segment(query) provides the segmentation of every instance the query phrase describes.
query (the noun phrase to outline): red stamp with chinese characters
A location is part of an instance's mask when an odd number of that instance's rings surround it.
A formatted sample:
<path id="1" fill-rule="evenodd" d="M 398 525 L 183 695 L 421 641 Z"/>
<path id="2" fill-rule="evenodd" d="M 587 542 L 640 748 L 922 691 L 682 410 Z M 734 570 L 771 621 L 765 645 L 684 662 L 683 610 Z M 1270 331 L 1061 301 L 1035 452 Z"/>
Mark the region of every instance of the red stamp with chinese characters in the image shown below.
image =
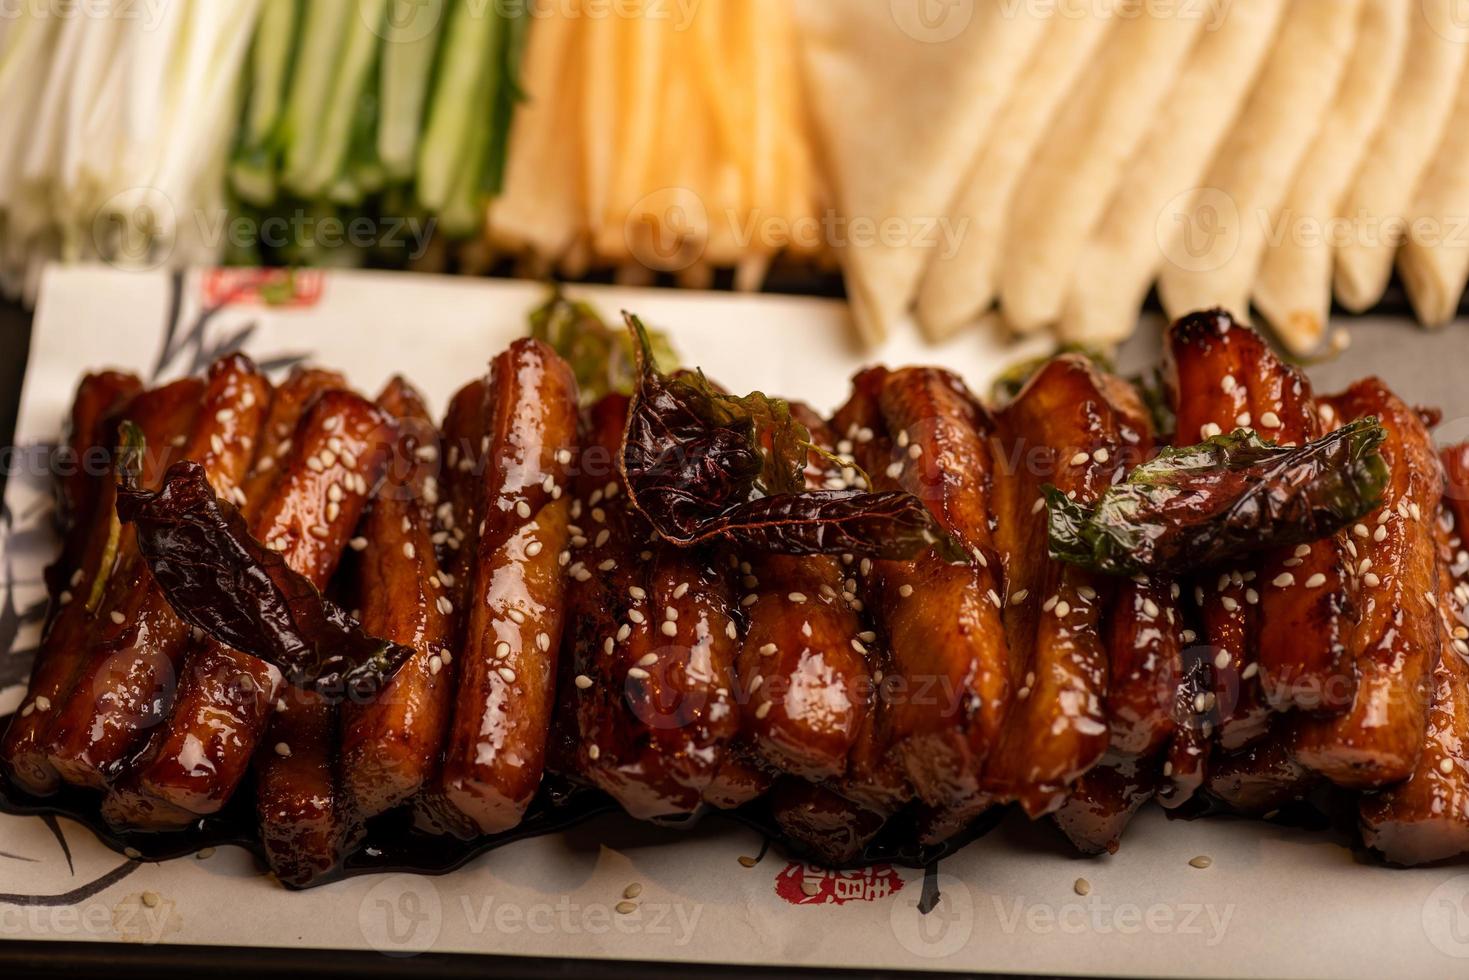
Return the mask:
<path id="1" fill-rule="evenodd" d="M 776 894 L 790 904 L 801 905 L 841 904 L 854 901 L 873 901 L 895 893 L 903 887 L 903 881 L 890 865 L 880 864 L 865 868 L 843 871 L 834 871 L 800 862 L 792 862 L 776 876 L 775 885 Z"/>

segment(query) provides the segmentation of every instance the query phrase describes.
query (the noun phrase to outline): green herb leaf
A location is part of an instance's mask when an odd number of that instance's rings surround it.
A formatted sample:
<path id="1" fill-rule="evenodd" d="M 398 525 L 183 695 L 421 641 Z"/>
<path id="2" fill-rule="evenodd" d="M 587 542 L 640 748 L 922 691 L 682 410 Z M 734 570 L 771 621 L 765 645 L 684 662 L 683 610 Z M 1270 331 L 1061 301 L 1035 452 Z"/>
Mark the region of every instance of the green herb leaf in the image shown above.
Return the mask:
<path id="1" fill-rule="evenodd" d="M 591 404 L 612 393 L 632 395 L 637 381 L 637 358 L 633 348 L 633 339 L 626 331 L 610 329 L 594 308 L 586 302 L 569 300 L 558 286 L 547 301 L 530 315 L 530 335 L 552 346 L 573 368 L 583 405 Z M 649 330 L 648 341 L 656 364 L 662 371 L 676 370 L 678 360 L 672 344 L 663 333 Z"/>
<path id="2" fill-rule="evenodd" d="M 1386 435 L 1377 418 L 1362 419 L 1304 447 L 1281 448 L 1242 428 L 1194 446 L 1166 449 L 1151 461 L 1133 470 L 1126 481 L 1107 490 L 1096 507 L 1089 510 L 1048 485 L 1050 555 L 1056 559 L 1110 574 L 1171 573 L 1217 565 L 1245 554 L 1325 538 L 1376 509 L 1389 479 L 1389 469 L 1379 449 Z"/>

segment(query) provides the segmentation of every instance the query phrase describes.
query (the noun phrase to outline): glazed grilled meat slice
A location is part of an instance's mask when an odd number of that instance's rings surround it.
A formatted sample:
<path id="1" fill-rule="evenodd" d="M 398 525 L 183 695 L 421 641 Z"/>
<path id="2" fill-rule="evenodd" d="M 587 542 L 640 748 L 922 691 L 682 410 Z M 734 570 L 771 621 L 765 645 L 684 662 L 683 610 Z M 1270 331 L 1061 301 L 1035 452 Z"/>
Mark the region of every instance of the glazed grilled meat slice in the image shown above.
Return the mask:
<path id="1" fill-rule="evenodd" d="M 421 395 L 401 378 L 394 378 L 377 400 L 378 406 L 398 423 L 399 439 L 383 485 L 360 529 L 357 591 L 363 627 L 369 634 L 411 647 L 415 653 L 372 702 L 343 704 L 341 766 L 343 790 L 357 818 L 367 819 L 387 811 L 414 796 L 435 774 L 452 706 L 454 669 L 453 618 L 440 601 L 446 594 L 433 541 L 433 514 L 438 500 L 439 442 Z"/>
<path id="2" fill-rule="evenodd" d="M 299 710 L 308 715 L 319 713 L 317 700 L 297 697 L 294 689 L 277 698 L 281 675 L 274 667 L 210 641 L 186 660 L 173 712 L 141 753 L 132 774 L 111 790 L 103 813 L 118 826 L 157 826 L 187 814 L 207 815 L 218 811 L 233 794 L 275 715 Z M 396 436 L 392 421 L 365 399 L 346 391 L 329 391 L 317 399 L 301 423 L 270 500 L 255 516 L 251 530 L 258 541 L 281 553 L 288 566 L 322 589 L 331 577 L 384 468 Z M 291 806 L 260 798 L 260 812 L 288 812 Z M 321 805 L 335 807 L 335 792 L 324 794 Z"/>
<path id="3" fill-rule="evenodd" d="M 479 492 L 484 473 L 486 425 L 485 411 L 488 377 L 472 381 L 456 392 L 450 402 L 442 428 L 443 498 L 436 511 L 439 561 L 456 608 L 466 607 L 480 519 L 477 509 Z"/>
<path id="4" fill-rule="evenodd" d="M 985 773 L 985 788 L 998 798 L 1018 801 L 1032 818 L 1060 806 L 1070 785 L 1103 757 L 1110 735 L 1104 710 L 1107 687 L 1107 653 L 1099 630 L 1106 583 L 1077 567 L 1048 558 L 1048 523 L 1041 490 L 1047 482 L 1083 503 L 1092 503 L 1145 448 L 1150 438 L 1146 413 L 1135 393 L 1120 380 L 1103 375 L 1087 359 L 1073 355 L 1057 358 L 1042 368 L 997 418 L 996 455 L 1002 459 L 995 490 L 996 540 L 1005 559 L 1008 596 L 1005 621 L 1017 694 Z"/>
<path id="5" fill-rule="evenodd" d="M 1288 804 L 1303 799 L 1321 779 L 1303 767 L 1289 755 L 1287 739 L 1272 735 L 1234 753 L 1216 751 L 1209 763 L 1206 785 L 1209 793 L 1236 813 L 1252 816 L 1266 816 Z"/>
<path id="6" fill-rule="evenodd" d="M 71 695 L 56 716 L 46 740 L 48 760 L 68 783 L 101 790 L 167 714 L 172 704 L 179 668 L 190 640 L 190 629 L 174 612 L 150 576 L 143 572 L 137 587 L 108 594 L 108 616 L 123 627 L 120 631 L 106 631 L 88 650 Z M 199 462 L 216 493 L 240 503 L 242 483 L 252 460 L 271 395 L 269 383 L 249 359 L 237 353 L 215 362 L 209 370 L 194 427 L 181 451 L 182 457 Z"/>
<path id="7" fill-rule="evenodd" d="M 467 634 L 458 662 L 459 679 L 441 778 L 434 795 L 443 802 L 439 819 L 455 833 L 488 834 L 515 827 L 540 785 L 549 733 L 564 613 L 564 579 L 558 556 L 568 547 L 571 499 L 566 492 L 577 445 L 577 388 L 570 369 L 545 343 L 520 339 L 493 361 L 483 409 L 488 447 L 476 499 L 480 522 L 466 609 Z"/>
<path id="8" fill-rule="evenodd" d="M 758 759 L 748 747 L 737 740 L 727 746 L 712 778 L 702 793 L 702 800 L 714 808 L 726 810 L 735 809 L 763 796 L 775 782 L 777 776 Z"/>
<path id="9" fill-rule="evenodd" d="M 980 791 L 980 775 L 1009 698 L 1008 660 L 999 608 L 999 574 L 989 530 L 990 462 L 987 416 L 955 376 L 938 369 L 913 368 L 897 372 L 874 369 L 855 377 L 852 398 L 837 416 L 836 431 L 855 431 L 856 455 L 879 489 L 905 489 L 919 496 L 941 524 L 975 557 L 969 562 L 953 565 L 933 551 L 912 562 L 877 562 L 857 568 L 880 632 L 888 637 L 892 671 L 884 685 L 879 728 L 920 798 L 933 807 L 974 815 L 989 804 Z"/>
<path id="10" fill-rule="evenodd" d="M 1076 783 L 1067 799 L 1053 815 L 1057 826 L 1080 853 L 1092 855 L 1117 851 L 1125 827 L 1140 807 L 1156 794 L 1159 775 L 1157 760 L 1108 755 Z"/>
<path id="11" fill-rule="evenodd" d="M 1105 707 L 1110 729 L 1110 751 L 1129 757 L 1152 757 L 1167 745 L 1176 730 L 1175 707 L 1183 670 L 1183 651 L 1186 644 L 1180 585 L 1174 581 L 1143 576 L 1118 583 L 1104 632 L 1109 665 L 1109 683 Z"/>
<path id="12" fill-rule="evenodd" d="M 1380 450 L 1392 473 L 1380 508 L 1362 521 L 1367 536 L 1353 535 L 1345 545 L 1351 572 L 1352 604 L 1355 616 L 1348 647 L 1356 652 L 1357 687 L 1350 709 L 1338 716 L 1298 719 L 1291 748 L 1297 761 L 1342 786 L 1355 789 L 1377 788 L 1407 779 L 1414 771 L 1422 749 L 1432 690 L 1433 665 L 1441 646 L 1440 586 L 1433 529 L 1443 490 L 1443 472 L 1422 419 L 1376 379 L 1367 379 L 1329 402 L 1343 423 L 1376 415 L 1388 434 Z M 1314 588 L 1316 581 L 1294 582 L 1293 588 Z"/>
<path id="13" fill-rule="evenodd" d="M 758 770 L 726 759 L 726 750 L 741 728 L 732 667 L 739 644 L 733 597 L 724 564 L 704 549 L 684 551 L 653 542 L 649 524 L 630 506 L 617 466 L 628 403 L 622 395 L 609 395 L 590 408 L 576 491 L 576 530 L 572 542 L 568 606 L 571 622 L 564 651 L 571 662 L 576 768 L 635 816 L 647 819 L 685 815 L 697 811 L 709 791 L 718 805 L 737 805 L 762 788 Z M 725 777 L 720 787 L 713 786 L 721 771 Z"/>
<path id="14" fill-rule="evenodd" d="M 886 821 L 886 815 L 843 796 L 829 788 L 792 777 L 783 777 L 771 791 L 769 798 L 770 812 L 785 837 L 807 853 L 826 864 L 836 866 L 848 864 L 860 857 L 864 848 L 880 832 Z"/>
<path id="15" fill-rule="evenodd" d="M 1257 688 L 1276 710 L 1342 711 L 1350 703 L 1354 678 L 1346 645 L 1346 597 L 1341 539 L 1335 536 L 1262 556 L 1243 598 L 1247 608 L 1219 611 L 1225 597 L 1241 602 L 1237 582 L 1223 594 L 1206 597 L 1206 615 L 1211 621 L 1209 639 L 1230 654 L 1229 674 L 1216 687 L 1221 692 L 1240 690 L 1238 706 L 1220 722 L 1220 737 L 1227 747 L 1237 747 L 1261 732 Z M 1278 359 L 1258 334 L 1218 311 L 1185 318 L 1170 330 L 1167 354 L 1168 379 L 1182 443 L 1203 437 L 1207 425 L 1228 433 L 1236 428 L 1254 428 L 1260 436 L 1286 446 L 1304 444 L 1322 435 L 1321 417 L 1308 380 Z M 1244 653 L 1215 637 L 1214 629 L 1224 630 L 1231 645 L 1241 632 L 1254 634 Z M 1275 581 L 1314 581 L 1318 576 L 1325 581 L 1311 590 L 1275 587 Z M 1257 662 L 1259 680 L 1240 676 Z"/>
<path id="16" fill-rule="evenodd" d="M 61 481 L 58 514 L 65 537 L 62 557 L 47 572 L 53 602 L 23 702 L 0 740 L 0 763 L 22 789 L 41 796 L 58 790 L 61 778 L 45 758 L 43 739 L 53 715 L 71 688 L 91 631 L 97 628 L 98 608 L 89 601 L 110 570 L 115 479 L 113 466 L 117 419 L 127 410 L 155 441 L 154 454 L 161 460 L 173 449 L 167 443 L 189 423 L 180 417 L 167 427 L 160 424 L 165 418 L 192 414 L 198 383 L 189 382 L 152 394 L 138 395 L 138 382 L 130 376 L 105 373 L 86 376 L 79 385 L 70 418 L 67 445 L 57 463 L 74 469 Z M 157 480 L 163 471 L 154 466 L 145 475 Z M 161 410 L 166 403 L 172 412 Z"/>
<path id="17" fill-rule="evenodd" d="M 298 367 L 274 391 L 249 474 L 243 484 L 244 504 L 241 513 L 249 522 L 268 503 L 280 478 L 280 467 L 289 457 L 300 420 L 316 399 L 325 391 L 349 389 L 345 379 L 340 373 L 316 368 Z"/>
<path id="18" fill-rule="evenodd" d="M 1469 444 L 1444 451 L 1443 460 L 1448 477 L 1445 498 L 1449 518 L 1439 527 L 1440 557 L 1440 612 L 1443 618 L 1442 649 L 1432 674 L 1433 702 L 1428 715 L 1423 750 L 1411 775 L 1405 782 L 1362 797 L 1359 811 L 1364 842 L 1394 864 L 1415 865 L 1447 859 L 1469 852 L 1469 610 L 1469 559 L 1465 556 L 1464 535 L 1469 526 Z"/>
<path id="19" fill-rule="evenodd" d="M 758 555 L 741 565 L 745 632 L 737 668 L 743 700 L 744 729 L 758 752 L 776 769 L 812 780 L 841 777 L 846 771 L 848 755 L 866 719 L 871 683 L 867 662 L 868 648 L 877 638 L 862 622 L 857 575 L 861 568 L 832 556 Z M 845 489 L 856 473 L 833 470 L 829 458 L 813 455 L 807 468 L 807 488 L 818 489 L 831 485 Z M 792 404 L 792 414 L 808 428 L 814 444 L 831 454 L 836 444 L 822 419 L 804 405 Z"/>
<path id="20" fill-rule="evenodd" d="M 1220 311 L 1187 316 L 1168 330 L 1164 352 L 1164 370 L 1170 403 L 1176 418 L 1176 441 L 1183 446 L 1240 428 L 1255 427 L 1253 390 L 1283 380 L 1284 375 L 1263 362 L 1263 345 L 1253 332 L 1235 323 L 1228 315 Z M 1230 747 L 1238 747 L 1266 733 L 1269 711 L 1260 691 L 1256 655 L 1259 594 L 1258 570 L 1248 566 L 1220 570 L 1217 580 L 1207 571 L 1197 580 L 1202 598 L 1200 613 L 1204 640 L 1214 649 L 1210 656 L 1214 677 L 1208 693 L 1208 723 Z"/>
<path id="21" fill-rule="evenodd" d="M 53 596 L 71 588 L 70 579 L 83 564 L 90 537 L 87 533 L 100 500 L 112 478 L 113 446 L 117 413 L 143 391 L 143 384 L 134 374 L 110 371 L 86 374 L 78 384 L 66 425 L 62 443 L 52 457 L 51 464 L 56 475 L 56 523 L 62 537 L 62 552 L 56 563 L 47 568 L 47 584 Z"/>

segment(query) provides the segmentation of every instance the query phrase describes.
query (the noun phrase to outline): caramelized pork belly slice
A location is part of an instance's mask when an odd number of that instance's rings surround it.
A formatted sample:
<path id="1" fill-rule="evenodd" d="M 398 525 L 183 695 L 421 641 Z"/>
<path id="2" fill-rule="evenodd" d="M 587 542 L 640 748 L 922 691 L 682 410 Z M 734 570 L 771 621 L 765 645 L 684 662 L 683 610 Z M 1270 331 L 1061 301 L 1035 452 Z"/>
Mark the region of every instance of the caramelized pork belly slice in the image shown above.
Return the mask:
<path id="1" fill-rule="evenodd" d="M 105 371 L 85 375 L 79 382 L 66 424 L 62 443 L 52 456 L 51 464 L 56 480 L 56 524 L 62 535 L 62 554 L 46 571 L 48 589 L 54 597 L 71 587 L 70 579 L 82 564 L 89 542 L 93 516 L 112 476 L 112 464 L 118 412 L 143 391 L 143 385 L 137 377 L 129 373 Z"/>
<path id="2" fill-rule="evenodd" d="M 849 599 L 844 597 L 846 579 L 839 560 L 824 556 L 795 557 L 766 556 L 752 566 L 759 573 L 746 576 L 744 586 L 756 602 L 743 608 L 747 626 L 737 668 L 743 696 L 744 725 L 758 751 L 773 767 L 810 780 L 840 776 L 847 769 L 847 755 L 858 735 L 867 707 L 868 675 L 864 659 L 865 643 L 875 641 L 875 635 L 866 633 Z"/>
<path id="3" fill-rule="evenodd" d="M 1360 522 L 1370 531 L 1366 536 L 1353 535 L 1346 543 L 1354 617 L 1348 647 L 1357 651 L 1355 665 L 1358 681 L 1350 709 L 1338 716 L 1298 719 L 1291 748 L 1296 760 L 1340 785 L 1355 789 L 1379 788 L 1409 778 L 1422 751 L 1433 682 L 1433 665 L 1441 646 L 1440 588 L 1433 527 L 1443 493 L 1443 471 L 1421 418 L 1376 379 L 1366 379 L 1329 402 L 1343 422 L 1378 416 L 1388 436 L 1380 450 L 1392 474 L 1379 509 Z M 1296 580 L 1288 588 L 1312 589 L 1316 582 Z"/>
<path id="4" fill-rule="evenodd" d="M 624 397 L 612 394 L 591 407 L 576 487 L 576 530 L 571 542 L 566 654 L 571 661 L 576 727 L 576 768 L 634 816 L 645 819 L 686 815 L 699 809 L 707 791 L 718 806 L 739 805 L 762 788 L 756 767 L 726 764 L 726 747 L 741 732 L 733 669 L 739 642 L 727 560 L 705 549 L 681 550 L 653 542 L 650 526 L 629 505 L 616 465 L 628 405 Z"/>
<path id="5" fill-rule="evenodd" d="M 1284 418 L 1310 411 L 1307 383 L 1273 356 L 1258 335 L 1220 310 L 1186 316 L 1169 328 L 1164 349 L 1164 377 L 1176 423 L 1176 443 L 1186 446 L 1240 428 L 1255 429 L 1266 439 L 1276 438 Z M 1260 687 L 1257 645 L 1260 593 L 1259 569 L 1252 562 L 1221 570 L 1216 582 L 1214 573 L 1204 572 L 1194 581 L 1202 587 L 1201 612 L 1204 638 L 1214 647 L 1213 717 L 1219 740 L 1233 749 L 1265 734 L 1270 711 Z"/>
<path id="6" fill-rule="evenodd" d="M 460 673 L 441 777 L 435 790 L 457 829 L 484 835 L 515 827 L 540 785 L 554 702 L 557 658 L 564 617 L 564 576 L 558 557 L 569 545 L 569 480 L 577 446 L 577 390 L 571 370 L 545 343 L 522 339 L 493 360 L 483 410 L 488 447 L 476 499 L 480 522 L 467 601 L 465 641 L 457 660 Z"/>
<path id="7" fill-rule="evenodd" d="M 190 629 L 173 611 L 160 589 L 146 574 L 137 589 L 110 597 L 108 617 L 122 620 L 120 632 L 109 631 L 88 647 L 71 696 L 58 713 L 46 738 L 48 762 L 71 784 L 102 789 L 148 735 L 169 714 L 179 669 L 190 639 Z M 237 354 L 218 360 L 210 367 L 192 431 L 181 450 L 181 457 L 199 462 L 216 493 L 239 504 L 242 500 L 240 487 L 254 455 L 271 395 L 269 383 L 248 358 Z"/>
<path id="8" fill-rule="evenodd" d="M 1157 760 L 1109 755 L 1079 778 L 1066 799 L 1052 815 L 1056 825 L 1080 853 L 1091 855 L 1117 852 L 1124 829 L 1138 809 L 1157 792 L 1159 775 Z"/>
<path id="9" fill-rule="evenodd" d="M 1165 808 L 1176 809 L 1189 801 L 1204 783 L 1212 745 L 1213 723 L 1208 718 L 1215 698 L 1213 690 L 1215 650 L 1210 646 L 1197 644 L 1194 630 L 1185 630 L 1181 680 L 1176 689 L 1173 712 L 1174 732 L 1163 754 L 1157 800 Z"/>
<path id="10" fill-rule="evenodd" d="M 341 859 L 350 823 L 337 796 L 335 775 L 338 763 L 336 726 L 338 717 L 337 707 L 315 692 L 291 689 L 281 693 L 292 702 L 272 720 L 268 737 L 257 749 L 256 782 L 256 807 L 262 841 L 271 870 L 284 885 L 301 887 L 333 871 Z"/>
<path id="11" fill-rule="evenodd" d="M 1216 751 L 1209 764 L 1206 786 L 1209 793 L 1236 813 L 1253 816 L 1267 816 L 1288 803 L 1300 800 L 1320 781 L 1320 777 L 1304 768 L 1290 757 L 1286 727 L 1282 724 L 1264 738 L 1237 752 Z"/>
<path id="12" fill-rule="evenodd" d="M 215 813 L 232 797 L 275 713 L 280 672 L 251 657 L 212 642 L 186 659 L 174 708 L 166 724 L 157 727 L 128 777 L 114 787 L 108 812 L 116 824 L 127 826 L 133 809 L 129 802 L 148 795 L 180 812 L 204 815 Z M 287 565 L 322 589 L 329 581 L 390 455 L 396 432 L 391 421 L 367 400 L 343 390 L 323 393 L 302 421 L 271 498 L 255 518 L 250 532 L 258 540 L 281 553 Z M 289 709 L 293 699 L 282 699 Z"/>
<path id="13" fill-rule="evenodd" d="M 1183 676 L 1184 620 L 1178 582 L 1141 576 L 1117 583 L 1103 635 L 1109 662 L 1109 682 L 1106 701 L 1106 713 L 1110 730 L 1110 751 L 1121 756 L 1154 757 L 1170 740 L 1176 728 L 1175 711 L 1178 687 Z"/>
<path id="14" fill-rule="evenodd" d="M 436 538 L 439 561 L 456 607 L 466 606 L 480 518 L 476 508 L 484 471 L 486 426 L 485 411 L 488 376 L 468 383 L 452 397 L 442 426 L 441 441 L 443 497 L 436 510 Z"/>
<path id="15" fill-rule="evenodd" d="M 280 468 L 290 455 L 300 420 L 318 396 L 329 390 L 349 390 L 345 378 L 336 372 L 306 367 L 298 367 L 274 390 L 249 473 L 243 484 L 245 504 L 241 513 L 249 523 L 271 498 L 280 477 Z"/>
<path id="16" fill-rule="evenodd" d="M 42 739 L 57 707 L 71 688 L 99 609 L 87 607 L 108 556 L 115 495 L 114 451 L 117 419 L 123 411 L 132 411 L 143 431 L 164 443 L 155 443 L 155 455 L 162 456 L 175 432 L 163 431 L 157 420 L 163 413 L 146 410 L 163 402 L 158 394 L 139 395 L 135 378 L 107 373 L 87 376 L 80 382 L 71 412 L 67 442 L 57 463 L 72 470 L 61 481 L 59 511 L 65 536 L 62 556 L 46 572 L 52 600 L 40 647 L 34 661 L 25 697 L 0 740 L 0 764 L 25 791 L 44 796 L 59 788 L 61 778 L 45 758 Z M 178 413 L 192 412 L 193 398 L 169 399 Z"/>
<path id="17" fill-rule="evenodd" d="M 702 794 L 703 801 L 713 807 L 725 810 L 735 809 L 763 796 L 778 778 L 751 750 L 737 740 L 728 745 L 722 755 L 714 775 Z"/>
<path id="18" fill-rule="evenodd" d="M 1469 593 L 1469 563 L 1465 558 L 1462 534 L 1469 524 L 1469 445 L 1446 451 L 1442 456 L 1449 475 L 1446 504 L 1453 517 L 1451 528 L 1440 527 L 1440 613 L 1442 617 L 1442 648 L 1432 673 L 1433 701 L 1428 715 L 1423 749 L 1414 770 L 1405 782 L 1361 797 L 1360 816 L 1364 842 L 1394 864 L 1417 865 L 1447 859 L 1469 852 L 1469 612 L 1465 612 Z"/>
<path id="19" fill-rule="evenodd" d="M 913 368 L 891 373 L 875 369 L 857 377 L 851 402 L 837 415 L 837 432 L 856 426 L 857 454 L 880 490 L 901 488 L 917 494 L 940 522 L 975 556 L 970 562 L 952 565 L 933 551 L 914 561 L 859 564 L 859 590 L 870 591 L 872 615 L 889 641 L 892 671 L 884 689 L 883 728 L 917 795 L 932 806 L 977 813 L 989 804 L 980 793 L 979 777 L 1009 697 L 1008 660 L 999 611 L 999 577 L 989 533 L 989 485 L 991 469 L 984 412 L 955 376 L 940 369 Z"/>
<path id="20" fill-rule="evenodd" d="M 885 815 L 841 795 L 829 788 L 792 777 L 784 777 L 777 782 L 769 796 L 770 812 L 785 837 L 800 849 L 827 865 L 838 866 L 848 864 L 860 857 L 864 848 L 881 830 L 886 820 Z"/>
<path id="21" fill-rule="evenodd" d="M 1060 805 L 1069 786 L 1102 757 L 1111 739 L 1104 708 L 1107 691 L 1107 652 L 1098 627 L 1105 599 L 1098 591 L 1111 585 L 1073 565 L 1065 565 L 1048 557 L 1048 522 L 1041 489 L 1048 482 L 1083 504 L 1094 502 L 1129 464 L 1135 464 L 1150 442 L 1146 413 L 1135 393 L 1120 380 L 1103 375 L 1085 358 L 1065 355 L 1046 364 L 996 419 L 995 457 L 1002 460 L 995 479 L 996 540 L 1005 562 L 1007 589 L 1005 620 L 1016 694 L 1002 732 L 985 770 L 985 788 L 998 798 L 1018 801 L 1033 818 Z"/>
<path id="22" fill-rule="evenodd" d="M 349 701 L 342 706 L 341 784 L 356 817 L 367 819 L 391 809 L 415 795 L 434 775 L 452 705 L 454 660 L 451 650 L 453 619 L 440 599 L 446 597 L 432 537 L 439 454 L 438 439 L 420 395 L 400 379 L 394 379 L 377 400 L 378 406 L 398 423 L 399 438 L 383 484 L 360 529 L 357 594 L 361 623 L 368 634 L 413 648 L 414 654 L 376 697 L 365 703 Z"/>

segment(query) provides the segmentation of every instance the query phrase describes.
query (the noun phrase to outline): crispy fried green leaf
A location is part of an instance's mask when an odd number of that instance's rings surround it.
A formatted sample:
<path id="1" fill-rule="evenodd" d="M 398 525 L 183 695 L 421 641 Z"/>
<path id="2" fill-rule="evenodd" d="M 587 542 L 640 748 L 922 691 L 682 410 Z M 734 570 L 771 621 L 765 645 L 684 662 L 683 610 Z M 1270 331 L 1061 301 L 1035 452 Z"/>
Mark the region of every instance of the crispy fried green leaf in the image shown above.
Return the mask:
<path id="1" fill-rule="evenodd" d="M 530 314 L 530 335 L 551 345 L 571 366 L 577 380 L 582 404 L 589 405 L 612 393 L 631 395 L 637 378 L 637 360 L 631 336 L 625 331 L 611 330 L 588 302 L 570 300 L 557 286 L 547 301 Z M 656 362 L 663 371 L 675 370 L 679 359 L 670 341 L 659 331 L 649 330 L 648 334 Z"/>
<path id="2" fill-rule="evenodd" d="M 630 500 L 665 540 L 683 546 L 719 538 L 761 551 L 790 554 L 854 554 L 883 559 L 907 559 L 933 548 L 952 561 L 965 560 L 961 548 L 942 530 L 920 499 L 905 492 L 807 491 L 804 471 L 814 448 L 809 431 L 794 416 L 788 403 L 758 392 L 742 397 L 729 396 L 697 371 L 668 375 L 658 371 L 649 334 L 636 316 L 626 316 L 638 356 L 639 380 L 630 402 L 620 461 Z"/>
<path id="3" fill-rule="evenodd" d="M 1247 553 L 1307 542 L 1328 536 L 1377 508 L 1390 474 L 1379 449 L 1386 435 L 1377 418 L 1362 419 L 1304 447 L 1282 448 L 1261 440 L 1253 431 L 1237 430 L 1193 446 L 1168 449 L 1133 471 L 1125 482 L 1108 489 L 1096 507 L 1089 510 L 1048 485 L 1050 553 L 1054 558 L 1107 573 L 1178 572 L 1219 564 Z"/>
<path id="4" fill-rule="evenodd" d="M 993 402 L 998 405 L 1003 405 L 1014 399 L 1036 373 L 1055 358 L 1065 354 L 1081 354 L 1107 373 L 1115 373 L 1111 358 L 1097 349 L 1075 343 L 1062 343 L 1050 354 L 1021 361 L 1004 370 L 992 383 L 990 394 Z"/>

